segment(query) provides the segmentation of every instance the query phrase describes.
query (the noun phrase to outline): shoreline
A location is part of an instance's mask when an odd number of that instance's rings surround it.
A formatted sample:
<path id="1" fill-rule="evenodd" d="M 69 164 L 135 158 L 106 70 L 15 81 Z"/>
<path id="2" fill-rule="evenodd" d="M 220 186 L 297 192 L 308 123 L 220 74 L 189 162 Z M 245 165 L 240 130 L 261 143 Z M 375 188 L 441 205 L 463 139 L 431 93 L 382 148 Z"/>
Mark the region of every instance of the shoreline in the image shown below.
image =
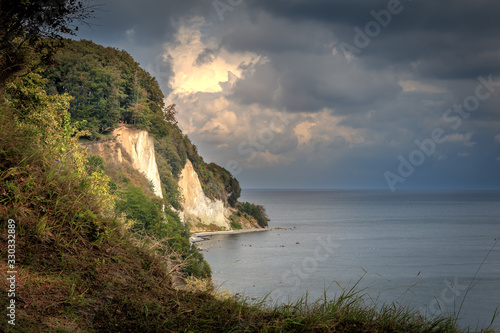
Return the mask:
<path id="1" fill-rule="evenodd" d="M 205 232 L 193 233 L 189 239 L 191 244 L 197 243 L 200 242 L 207 240 L 207 238 L 205 237 L 215 236 L 213 235 L 240 234 L 246 233 L 261 232 L 273 230 L 272 228 L 264 228 L 262 229 L 247 229 L 233 230 L 221 231 Z"/>

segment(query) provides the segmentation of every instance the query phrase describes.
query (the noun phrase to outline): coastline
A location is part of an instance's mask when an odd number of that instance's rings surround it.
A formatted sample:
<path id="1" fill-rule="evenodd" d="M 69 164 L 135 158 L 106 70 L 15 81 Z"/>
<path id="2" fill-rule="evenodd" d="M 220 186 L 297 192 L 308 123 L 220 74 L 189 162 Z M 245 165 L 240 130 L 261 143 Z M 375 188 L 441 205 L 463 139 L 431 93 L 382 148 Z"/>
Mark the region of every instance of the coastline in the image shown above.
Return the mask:
<path id="1" fill-rule="evenodd" d="M 261 229 L 249 229 L 231 230 L 223 231 L 205 232 L 195 233 L 191 235 L 190 239 L 189 239 L 191 244 L 207 240 L 206 236 L 207 237 L 209 237 L 215 235 L 237 234 L 249 233 L 258 232 L 262 232 L 272 230 L 272 228 L 263 228 Z"/>

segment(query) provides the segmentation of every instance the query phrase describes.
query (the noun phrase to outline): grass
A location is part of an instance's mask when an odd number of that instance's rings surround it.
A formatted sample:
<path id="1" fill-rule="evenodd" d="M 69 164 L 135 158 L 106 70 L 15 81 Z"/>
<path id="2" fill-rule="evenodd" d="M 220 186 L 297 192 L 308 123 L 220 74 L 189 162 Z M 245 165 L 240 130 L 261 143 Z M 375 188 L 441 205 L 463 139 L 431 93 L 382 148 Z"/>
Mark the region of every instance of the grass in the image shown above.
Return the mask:
<path id="1" fill-rule="evenodd" d="M 188 281 L 188 285 L 181 289 L 173 287 L 166 258 L 154 251 L 154 240 L 139 240 L 125 229 L 116 229 L 112 237 L 102 242 L 83 241 L 77 249 L 65 246 L 68 242 L 58 245 L 53 242 L 20 242 L 19 247 L 23 249 L 19 267 L 17 300 L 17 325 L 9 332 L 466 332 L 458 328 L 453 318 L 441 317 L 428 319 L 406 307 L 391 305 L 380 307 L 366 305 L 362 294 L 353 287 L 332 300 L 322 299 L 312 303 L 305 297 L 295 302 L 268 306 L 265 299 L 254 303 L 245 298 L 237 298 L 219 294 L 208 281 Z M 6 306 L 6 299 L 2 298 L 0 307 Z M 1 272 L 7 271 L 2 260 Z"/>
<path id="2" fill-rule="evenodd" d="M 241 230 L 242 228 L 242 226 L 240 222 L 232 218 L 230 223 L 231 229 L 236 230 Z"/>

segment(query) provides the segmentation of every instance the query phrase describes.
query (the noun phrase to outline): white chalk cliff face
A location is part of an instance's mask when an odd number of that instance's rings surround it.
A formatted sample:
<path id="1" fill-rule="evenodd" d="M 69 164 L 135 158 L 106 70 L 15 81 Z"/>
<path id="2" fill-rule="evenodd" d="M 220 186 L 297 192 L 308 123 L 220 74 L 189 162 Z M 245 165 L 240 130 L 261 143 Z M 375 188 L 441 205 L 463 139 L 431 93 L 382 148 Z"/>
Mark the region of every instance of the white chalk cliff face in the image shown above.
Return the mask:
<path id="1" fill-rule="evenodd" d="M 188 221 L 195 224 L 199 224 L 208 225 L 212 224 L 224 230 L 231 230 L 230 226 L 225 216 L 226 210 L 224 203 L 220 200 L 211 200 L 205 196 L 197 174 L 193 167 L 191 161 L 187 160 L 186 164 L 181 173 L 178 184 L 184 199 L 183 205 L 184 211 L 184 221 Z"/>
<path id="2" fill-rule="evenodd" d="M 131 158 L 133 167 L 144 174 L 145 174 L 146 178 L 152 182 L 154 186 L 154 194 L 162 198 L 163 198 L 160 178 L 156 162 L 153 138 L 148 135 L 150 134 L 146 131 L 128 128 L 124 126 L 120 126 L 113 133 L 118 141 L 122 146 Z M 121 160 L 121 149 L 118 149 L 118 159 Z"/>
<path id="3" fill-rule="evenodd" d="M 161 183 L 155 156 L 154 141 L 147 131 L 130 128 L 126 126 L 121 126 L 113 132 L 115 140 L 101 141 L 85 144 L 92 154 L 96 154 L 104 158 L 113 160 L 118 163 L 130 163 L 133 168 L 145 175 L 147 179 L 151 181 L 154 186 L 154 191 L 155 195 L 162 197 Z M 180 175 L 178 183 L 183 200 L 182 202 L 183 210 L 178 212 L 183 221 L 190 223 L 191 229 L 201 231 L 212 225 L 217 227 L 222 230 L 231 230 L 229 217 L 232 213 L 231 209 L 224 206 L 223 200 L 212 200 L 205 196 L 198 176 L 191 163 L 188 159 L 186 164 Z M 128 155 L 130 159 L 123 156 Z"/>

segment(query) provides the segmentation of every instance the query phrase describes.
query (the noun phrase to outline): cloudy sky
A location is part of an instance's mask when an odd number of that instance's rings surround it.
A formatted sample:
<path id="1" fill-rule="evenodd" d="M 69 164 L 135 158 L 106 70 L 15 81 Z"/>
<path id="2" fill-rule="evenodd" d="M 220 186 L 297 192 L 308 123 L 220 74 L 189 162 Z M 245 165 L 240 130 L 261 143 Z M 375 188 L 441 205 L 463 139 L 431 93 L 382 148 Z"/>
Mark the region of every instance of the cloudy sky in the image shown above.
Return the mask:
<path id="1" fill-rule="evenodd" d="M 500 19 L 500 2 L 489 0 L 392 0 L 388 1 L 330 0 L 180 0 L 95 0 L 93 4 L 101 4 L 90 27 L 82 26 L 77 37 L 126 50 L 159 81 L 169 104 L 177 103 L 179 125 L 198 147 L 206 161 L 219 163 L 236 175 L 244 188 L 381 188 L 395 191 L 408 188 L 500 188 Z"/>

